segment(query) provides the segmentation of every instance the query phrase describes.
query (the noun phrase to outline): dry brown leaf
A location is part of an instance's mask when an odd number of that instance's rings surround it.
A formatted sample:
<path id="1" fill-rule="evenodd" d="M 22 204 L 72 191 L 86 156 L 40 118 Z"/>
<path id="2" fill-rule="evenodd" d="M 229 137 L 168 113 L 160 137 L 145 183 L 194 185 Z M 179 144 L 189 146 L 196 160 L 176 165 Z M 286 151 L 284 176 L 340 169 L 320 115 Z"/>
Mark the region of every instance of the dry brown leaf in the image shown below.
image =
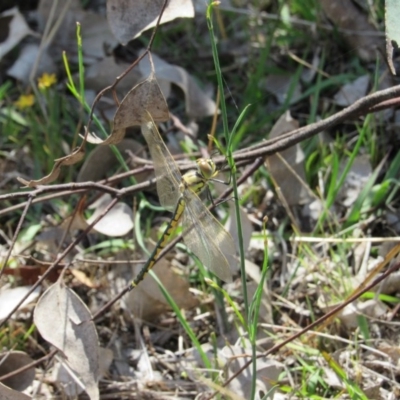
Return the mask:
<path id="1" fill-rule="evenodd" d="M 369 75 L 364 75 L 351 82 L 346 84 L 335 94 L 333 99 L 335 103 L 341 106 L 345 107 L 349 106 L 366 95 L 370 79 Z"/>
<path id="2" fill-rule="evenodd" d="M 287 100 L 288 95 L 290 95 L 290 99 L 289 104 L 293 104 L 297 102 L 301 97 L 302 94 L 300 81 L 293 83 L 293 74 L 282 75 L 284 74 L 270 74 L 263 82 L 263 86 L 266 90 L 274 95 L 279 103 L 280 104 L 284 104 Z M 292 87 L 294 83 L 296 85 L 293 89 Z"/>
<path id="3" fill-rule="evenodd" d="M 40 277 L 48 270 L 48 265 L 23 265 L 21 264 L 15 267 L 7 267 L 3 269 L 3 274 L 16 277 L 23 285 L 31 285 L 35 284 Z M 59 265 L 54 269 L 47 276 L 47 280 L 51 282 L 55 282 L 59 277 L 62 269 Z M 0 296 L 0 304 L 1 302 L 1 294 Z M 0 315 L 2 315 L 1 311 Z M 8 310 L 11 311 L 11 309 Z"/>
<path id="4" fill-rule="evenodd" d="M 0 399 L 3 400 L 31 400 L 31 397 L 17 391 L 11 389 L 1 383 L 0 384 Z"/>
<path id="5" fill-rule="evenodd" d="M 58 70 L 57 66 L 53 58 L 48 53 L 45 48 L 40 54 L 40 46 L 36 44 L 30 43 L 23 46 L 19 54 L 19 56 L 13 64 L 7 71 L 7 75 L 8 75 L 26 84 L 29 82 L 30 76 L 35 63 L 36 59 L 40 55 L 40 59 L 36 69 L 35 77 L 41 76 L 44 73 L 56 73 Z"/>
<path id="6" fill-rule="evenodd" d="M 23 16 L 19 11 L 17 7 L 14 7 L 5 11 L 0 14 L 0 24 L 2 28 L 2 32 L 7 33 L 5 38 L 2 33 L 2 39 L 4 39 L 0 44 L 0 60 L 12 49 L 26 36 L 30 34 L 36 34 L 30 29 Z"/>
<path id="7" fill-rule="evenodd" d="M 116 166 L 120 166 L 120 164 L 111 148 L 107 146 L 98 146 L 93 149 L 85 160 L 80 170 L 77 178 L 77 182 L 98 181 L 106 178 L 110 176 L 110 172 L 115 172 Z M 124 139 L 116 145 L 122 156 L 125 160 L 129 160 L 132 154 L 144 158 L 145 156 L 145 150 L 144 145 L 132 139 Z M 148 179 L 151 173 L 145 171 L 145 172 L 135 175 L 135 178 L 138 183 L 142 182 Z M 128 164 L 131 169 L 135 168 L 134 162 L 128 162 Z"/>
<path id="8" fill-rule="evenodd" d="M 373 172 L 370 156 L 366 154 L 363 154 L 356 156 L 346 176 L 344 184 L 340 188 L 339 194 L 342 204 L 344 204 L 346 208 L 350 208 L 358 200 L 361 193 L 364 189 L 368 182 L 372 178 Z M 342 160 L 340 164 L 340 170 L 342 174 L 348 166 L 344 159 Z"/>
<path id="9" fill-rule="evenodd" d="M 106 193 L 90 205 L 89 209 L 94 209 L 93 215 L 86 219 L 83 212 L 85 208 L 85 203 L 82 199 L 82 205 L 71 215 L 65 218 L 59 226 L 48 229 L 42 232 L 37 236 L 37 240 L 43 245 L 46 241 L 46 251 L 51 252 L 51 249 L 56 249 L 60 240 L 64 238 L 65 231 L 72 232 L 78 230 L 86 230 L 90 224 L 102 214 L 111 201 L 111 196 Z M 121 202 L 117 202 L 111 210 L 106 215 L 102 217 L 100 221 L 93 226 L 91 231 L 97 232 L 112 237 L 117 237 L 124 236 L 130 232 L 133 228 L 133 213 L 131 208 L 125 203 Z"/>
<path id="10" fill-rule="evenodd" d="M 54 159 L 55 163 L 52 170 L 50 174 L 38 180 L 34 180 L 28 181 L 20 177 L 16 177 L 18 181 L 23 184 L 27 187 L 35 187 L 39 185 L 44 185 L 52 182 L 56 180 L 60 173 L 62 166 L 68 166 L 73 165 L 81 161 L 84 156 L 84 150 L 80 147 L 76 149 L 75 148 L 74 152 L 64 157 L 58 159 Z"/>
<path id="11" fill-rule="evenodd" d="M 276 361 L 271 359 L 258 359 L 256 367 L 257 376 L 256 377 L 256 390 L 257 398 L 261 398 L 263 397 L 262 393 L 266 393 L 273 388 L 273 382 L 277 381 L 281 372 L 283 371 L 283 365 Z M 250 345 L 247 349 L 239 346 L 225 346 L 222 350 L 221 354 L 227 359 L 227 374 L 226 379 L 237 373 L 246 364 L 249 359 L 248 357 L 243 357 L 244 354 L 249 354 Z M 250 365 L 231 381 L 227 387 L 233 392 L 245 399 L 251 398 L 251 394 L 253 381 L 253 372 L 252 365 Z"/>
<path id="12" fill-rule="evenodd" d="M 197 83 L 186 70 L 181 67 L 174 65 L 168 63 L 152 53 L 151 57 L 153 61 L 155 71 L 155 75 L 158 81 L 172 83 L 180 87 L 184 93 L 185 97 L 185 106 L 187 114 L 191 117 L 195 118 L 199 118 L 214 115 L 216 108 L 215 102 L 201 89 Z M 140 61 L 139 68 L 143 75 L 147 75 L 153 70 L 148 57 L 146 57 Z M 139 53 L 143 55 L 143 50 Z M 163 94 L 167 97 L 167 92 Z"/>
<path id="13" fill-rule="evenodd" d="M 91 314 L 87 307 L 77 295 L 59 281 L 48 288 L 39 300 L 35 309 L 34 316 L 34 321 L 39 331 L 43 338 L 57 348 L 65 358 L 65 363 L 74 371 L 85 386 L 85 390 L 89 396 L 91 400 L 95 400 L 99 399 L 99 390 L 97 384 L 99 373 L 99 350 L 97 334 Z"/>
<path id="14" fill-rule="evenodd" d="M 105 17 L 102 15 L 87 11 L 85 11 L 79 21 L 81 24 L 82 46 L 84 54 L 84 59 L 86 64 L 91 64 L 96 63 L 107 55 L 111 53 L 114 48 L 117 47 L 118 43 L 110 29 Z"/>
<path id="15" fill-rule="evenodd" d="M 114 354 L 112 350 L 108 348 L 104 348 L 100 347 L 99 349 L 100 359 L 100 364 L 99 373 L 100 379 L 106 375 L 109 368 L 113 360 L 114 356 Z"/>
<path id="16" fill-rule="evenodd" d="M 26 295 L 31 289 L 31 286 L 22 286 L 18 287 L 10 288 L 2 287 L 0 290 L 0 305 L 1 303 L 0 312 L 0 322 L 4 320 L 8 315 L 19 303 Z M 40 293 L 40 288 L 37 288 L 34 292 L 30 294 L 28 298 L 22 304 L 19 309 L 23 309 L 25 307 L 30 303 L 36 300 Z"/>
<path id="17" fill-rule="evenodd" d="M 123 44 L 139 36 L 144 31 L 150 29 L 155 26 L 163 4 L 165 0 L 107 0 L 107 18 L 112 31 L 117 39 Z M 191 0 L 169 0 L 166 8 L 162 16 L 160 23 L 165 23 L 181 17 L 194 18 L 194 8 Z"/>
<path id="18" fill-rule="evenodd" d="M 395 365 L 399 365 L 400 357 L 400 348 L 396 345 L 388 344 L 390 343 L 380 342 L 382 343 L 378 343 L 377 349 L 382 352 L 388 355 Z"/>
<path id="19" fill-rule="evenodd" d="M 378 320 L 382 318 L 388 311 L 388 307 L 381 301 L 375 298 L 376 299 L 371 299 L 364 302 L 358 301 L 349 304 L 336 315 L 344 325 L 349 329 L 356 329 L 359 325 L 359 316 L 361 315 L 372 318 Z"/>
<path id="20" fill-rule="evenodd" d="M 112 133 L 107 139 L 103 140 L 93 133 L 87 134 L 87 141 L 91 143 L 107 145 L 120 143 L 125 135 L 126 128 L 148 122 L 148 114 L 149 112 L 155 122 L 163 122 L 169 120 L 169 113 L 167 104 L 155 77 L 154 73 L 150 73 L 147 79 L 135 86 L 125 97 L 122 101 L 114 117 L 114 125 Z"/>
<path id="21" fill-rule="evenodd" d="M 83 10 L 81 3 L 77 0 L 65 1 L 41 0 L 38 7 L 39 21 L 39 28 L 43 31 L 51 15 L 54 15 L 51 26 L 58 27 L 57 31 L 51 41 L 49 48 L 50 53 L 57 57 L 61 54 L 61 51 L 67 51 L 70 59 L 77 58 L 76 47 L 76 22 L 80 22 L 83 54 L 86 66 L 96 63 L 110 53 L 118 44 L 108 25 L 104 16 L 88 11 Z"/>
<path id="22" fill-rule="evenodd" d="M 113 208 L 94 225 L 93 230 L 111 237 L 119 237 L 128 234 L 133 228 L 133 211 L 126 203 L 118 202 Z M 95 220 L 102 214 L 111 201 L 111 197 L 109 194 L 105 194 L 89 207 L 95 210 L 92 216 L 87 219 L 87 224 L 91 224 Z"/>
<path id="23" fill-rule="evenodd" d="M 150 321 L 162 314 L 170 308 L 158 285 L 150 275 L 147 275 L 141 283 L 132 291 L 129 294 L 125 301 L 126 307 L 130 309 L 136 316 L 144 320 Z M 171 263 L 164 259 L 162 259 L 154 266 L 153 270 L 156 274 L 178 306 L 178 307 L 188 309 L 192 308 L 198 305 L 198 299 L 193 296 L 189 290 L 190 286 L 188 282 L 176 273 L 171 267 Z M 142 267 L 142 265 L 137 265 L 134 269 L 136 277 Z"/>
<path id="24" fill-rule="evenodd" d="M 33 359 L 29 355 L 24 352 L 20 351 L 11 351 L 0 354 L 0 376 L 2 376 L 33 363 Z M 5 385 L 15 390 L 22 391 L 29 387 L 33 381 L 35 376 L 35 367 L 31 367 L 24 371 L 1 382 Z M 0 396 L 1 400 L 3 398 Z"/>
<path id="25" fill-rule="evenodd" d="M 288 205 L 294 205 L 303 204 L 309 201 L 309 193 L 304 184 L 305 180 L 304 159 L 304 155 L 300 145 L 298 144 L 275 155 L 269 156 L 266 161 L 266 166 L 285 200 Z M 292 118 L 288 110 L 277 121 L 271 131 L 270 138 L 272 139 L 298 128 L 298 122 Z"/>
<path id="26" fill-rule="evenodd" d="M 376 35 L 370 35 L 378 33 L 377 29 L 368 21 L 368 15 L 360 11 L 360 9 L 356 7 L 352 1 L 346 0 L 320 0 L 321 7 L 329 19 L 341 30 L 348 30 L 348 33 L 343 33 L 344 37 L 347 41 L 351 49 L 357 52 L 360 58 L 365 61 L 372 61 L 376 59 L 378 53 L 377 51 L 379 48 L 384 49 L 384 40 Z"/>
<path id="27" fill-rule="evenodd" d="M 130 64 L 122 62 L 116 62 L 114 56 L 106 57 L 99 62 L 95 63 L 85 70 L 85 89 L 92 89 L 98 92 L 112 84 L 117 76 L 121 75 L 130 65 Z M 117 92 L 125 94 L 141 80 L 145 77 L 135 68 L 119 82 L 116 88 Z"/>

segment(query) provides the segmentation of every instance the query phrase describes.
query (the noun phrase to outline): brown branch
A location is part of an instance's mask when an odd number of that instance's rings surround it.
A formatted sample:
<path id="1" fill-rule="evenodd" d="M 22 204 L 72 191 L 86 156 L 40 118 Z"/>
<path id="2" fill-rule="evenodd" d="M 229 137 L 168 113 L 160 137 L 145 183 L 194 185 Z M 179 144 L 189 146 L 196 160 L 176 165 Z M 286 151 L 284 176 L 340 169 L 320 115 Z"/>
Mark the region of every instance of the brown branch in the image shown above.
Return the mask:
<path id="1" fill-rule="evenodd" d="M 393 105 L 390 103 L 385 103 L 389 100 L 400 96 L 400 84 L 391 88 L 379 91 L 364 97 L 358 100 L 351 105 L 329 117 L 315 123 L 302 127 L 273 139 L 268 140 L 246 149 L 235 153 L 235 161 L 245 160 L 249 158 L 253 159 L 256 157 L 267 156 L 286 149 L 296 144 L 336 125 L 351 117 L 364 115 L 383 109 L 380 105 L 384 104 L 389 107 Z"/>
<path id="2" fill-rule="evenodd" d="M 111 178 L 105 179 L 98 182 L 90 182 L 72 183 L 53 185 L 40 185 L 35 189 L 28 191 L 0 195 L 0 200 L 6 200 L 36 196 L 32 203 L 34 204 L 73 194 L 82 193 L 91 190 L 95 190 L 121 196 L 134 193 L 139 192 L 153 185 L 155 180 L 150 180 L 122 189 L 115 189 L 104 184 L 107 183 L 114 184 L 123 179 L 130 176 L 147 171 L 151 171 L 155 169 L 150 165 L 119 174 Z M 0 210 L 0 216 L 24 207 L 26 202 L 20 204 L 14 205 L 4 209 Z M 59 192 L 52 195 L 38 197 L 43 193 L 48 193 L 50 192 Z"/>
<path id="3" fill-rule="evenodd" d="M 360 99 L 350 106 L 331 116 L 321 121 L 293 131 L 274 139 L 252 147 L 243 151 L 239 151 L 235 153 L 235 161 L 241 161 L 245 162 L 256 157 L 261 157 L 281 151 L 341 122 L 347 118 L 369 112 L 387 100 L 400 96 L 400 85 L 380 91 Z M 114 201 L 122 195 L 138 191 L 142 188 L 150 186 L 148 182 L 119 190 L 113 189 L 112 192 L 117 195 Z M 67 188 L 74 188 L 79 189 L 83 187 L 87 189 L 94 188 L 105 190 L 111 190 L 108 186 L 99 185 L 94 183 L 85 183 L 79 184 L 70 183 Z M 82 235 L 80 235 L 64 252 L 55 262 L 53 268 L 66 255 L 66 251 L 71 249 L 81 239 Z M 39 188 L 30 193 L 38 194 L 40 190 L 60 190 L 63 185 L 55 185 L 48 187 Z M 160 256 L 164 255 L 166 251 L 170 250 L 176 243 L 179 239 L 177 238 L 168 245 Z M 50 273 L 47 270 L 44 278 Z M 219 162 L 225 159 L 221 156 Z M 22 302 L 21 303 L 14 309 L 17 309 Z M 95 224 L 93 223 L 90 228 Z"/>
<path id="4" fill-rule="evenodd" d="M 41 363 L 47 360 L 50 360 L 58 351 L 58 349 L 52 349 L 50 353 L 44 356 L 39 359 L 34 361 L 6 374 L 7 375 L 0 376 L 0 382 L 1 382 L 14 376 L 26 371 L 27 370 L 35 367 Z"/>
<path id="5" fill-rule="evenodd" d="M 92 319 L 95 320 L 100 316 L 107 310 L 117 301 L 131 289 L 131 284 L 129 283 L 124 289 L 102 307 L 94 314 Z M 263 159 L 259 158 L 253 163 L 253 165 L 246 170 L 238 180 L 238 185 L 245 181 L 248 177 L 254 173 L 263 163 Z M 157 258 L 154 265 L 166 255 L 178 242 L 182 240 L 182 234 L 178 236 L 167 245 Z M 209 207 L 210 211 L 211 210 L 216 207 L 217 204 L 226 199 L 232 193 L 233 189 L 232 187 L 228 187 L 216 200 L 214 204 Z"/>
<path id="6" fill-rule="evenodd" d="M 400 85 L 394 87 L 373 93 L 357 101 L 350 106 L 340 111 L 325 119 L 290 132 L 273 139 L 267 140 L 245 149 L 236 151 L 233 156 L 238 167 L 248 164 L 258 157 L 264 157 L 286 149 L 298 143 L 340 123 L 350 117 L 359 116 L 389 108 L 399 103 L 400 89 Z M 36 196 L 42 193 L 61 190 L 67 190 L 67 192 L 55 195 L 57 197 L 70 194 L 68 191 L 75 190 L 77 191 L 94 189 L 109 192 L 106 185 L 105 187 L 97 186 L 107 182 L 113 182 L 113 180 L 133 175 L 141 171 L 140 169 L 136 171 L 129 171 L 115 177 L 95 183 L 91 182 L 79 183 L 72 183 L 63 185 L 41 186 L 36 190 L 29 192 L 21 192 L 3 195 L 0 196 L 0 200 L 25 197 L 34 192 Z M 150 186 L 150 184 L 139 184 L 144 186 L 134 185 L 129 191 L 130 195 Z M 0 216 L 16 209 L 24 207 L 25 203 L 20 205 L 16 205 L 0 211 Z M 218 165 L 225 163 L 225 157 L 216 157 L 214 161 Z M 42 199 L 36 198 L 32 203 L 48 200 L 55 197 L 47 197 Z M 182 168 L 183 172 L 187 168 Z M 188 165 L 187 169 L 192 168 Z"/>
<path id="7" fill-rule="evenodd" d="M 30 289 L 20 301 L 9 313 L 4 320 L 0 322 L 0 328 L 4 325 L 14 312 L 18 310 L 18 309 L 29 296 L 47 277 L 51 272 L 66 256 L 70 252 L 74 246 L 80 242 L 84 237 L 93 227 L 102 218 L 112 209 L 119 200 L 119 196 L 116 196 L 99 216 L 82 232 L 73 240 L 51 265 L 46 271 Z"/>

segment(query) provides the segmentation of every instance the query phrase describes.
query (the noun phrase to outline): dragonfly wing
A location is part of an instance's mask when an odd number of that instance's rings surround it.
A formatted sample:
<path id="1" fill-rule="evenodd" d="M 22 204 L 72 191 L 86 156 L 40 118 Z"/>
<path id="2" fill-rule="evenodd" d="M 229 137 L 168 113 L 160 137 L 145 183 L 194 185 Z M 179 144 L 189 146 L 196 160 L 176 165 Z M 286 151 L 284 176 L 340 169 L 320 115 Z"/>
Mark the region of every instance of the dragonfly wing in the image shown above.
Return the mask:
<path id="1" fill-rule="evenodd" d="M 235 245 L 231 236 L 225 229 L 208 210 L 198 196 L 190 190 L 186 190 L 184 194 L 186 201 L 186 207 L 183 216 L 183 235 L 184 241 L 187 246 L 200 260 L 203 264 L 222 280 L 228 282 L 232 281 L 232 277 L 230 265 L 237 262 Z"/>
<path id="2" fill-rule="evenodd" d="M 163 207 L 171 211 L 174 210 L 181 194 L 179 188 L 179 184 L 181 180 L 181 174 L 176 164 L 166 146 L 159 133 L 154 121 L 150 121 L 142 126 L 142 131 L 149 148 L 153 162 L 157 181 L 157 190 L 160 202 Z"/>

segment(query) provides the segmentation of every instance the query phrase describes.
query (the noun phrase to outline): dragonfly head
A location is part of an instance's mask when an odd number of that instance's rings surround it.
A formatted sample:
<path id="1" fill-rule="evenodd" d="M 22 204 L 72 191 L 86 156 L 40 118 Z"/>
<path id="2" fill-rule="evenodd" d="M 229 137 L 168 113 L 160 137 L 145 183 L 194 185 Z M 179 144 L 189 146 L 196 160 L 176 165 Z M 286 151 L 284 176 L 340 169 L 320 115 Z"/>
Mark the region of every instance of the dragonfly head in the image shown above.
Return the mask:
<path id="1" fill-rule="evenodd" d="M 215 177 L 218 173 L 217 167 L 216 166 L 214 162 L 210 159 L 201 158 L 197 160 L 196 161 L 198 167 L 198 171 L 203 178 L 207 180 L 209 180 Z"/>

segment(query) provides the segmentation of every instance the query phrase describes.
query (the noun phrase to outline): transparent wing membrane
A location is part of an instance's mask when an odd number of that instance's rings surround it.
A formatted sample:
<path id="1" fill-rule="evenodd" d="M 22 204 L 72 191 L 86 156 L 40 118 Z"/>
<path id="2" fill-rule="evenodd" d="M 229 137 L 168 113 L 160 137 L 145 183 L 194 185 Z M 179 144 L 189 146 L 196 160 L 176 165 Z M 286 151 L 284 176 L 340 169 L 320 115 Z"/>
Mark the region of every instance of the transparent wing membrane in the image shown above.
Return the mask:
<path id="1" fill-rule="evenodd" d="M 153 121 L 148 123 L 142 127 L 142 132 L 148 145 L 152 158 L 155 171 L 155 175 L 157 180 L 157 190 L 160 202 L 163 207 L 170 211 L 174 210 L 181 194 L 179 189 L 179 185 L 181 180 L 181 174 L 178 167 L 172 157 L 161 137 Z"/>
<path id="2" fill-rule="evenodd" d="M 171 211 L 178 210 L 177 204 L 183 200 L 184 206 L 182 220 L 184 241 L 187 246 L 200 260 L 204 265 L 224 281 L 232 281 L 230 264 L 237 263 L 235 246 L 232 237 L 208 210 L 198 195 L 208 184 L 209 180 L 214 178 L 218 172 L 212 160 L 198 160 L 199 172 L 190 171 L 182 177 L 178 168 L 161 137 L 153 121 L 141 127 L 143 134 L 148 144 L 153 161 L 157 180 L 157 189 L 161 205 Z M 147 263 L 142 270 L 150 269 L 159 253 L 158 248 L 164 245 L 170 234 L 166 229 L 163 240 L 158 243 L 156 248 L 153 252 L 153 263 Z M 177 214 L 170 220 L 176 222 Z M 209 164 L 200 164 L 200 162 Z"/>
<path id="3" fill-rule="evenodd" d="M 188 190 L 185 194 L 186 207 L 182 217 L 183 231 L 183 239 L 188 248 L 199 258 L 203 265 L 224 281 L 228 282 L 232 280 L 230 264 L 235 261 L 234 257 L 236 253 L 235 245 L 231 236 L 214 216 L 210 212 L 196 194 Z"/>

